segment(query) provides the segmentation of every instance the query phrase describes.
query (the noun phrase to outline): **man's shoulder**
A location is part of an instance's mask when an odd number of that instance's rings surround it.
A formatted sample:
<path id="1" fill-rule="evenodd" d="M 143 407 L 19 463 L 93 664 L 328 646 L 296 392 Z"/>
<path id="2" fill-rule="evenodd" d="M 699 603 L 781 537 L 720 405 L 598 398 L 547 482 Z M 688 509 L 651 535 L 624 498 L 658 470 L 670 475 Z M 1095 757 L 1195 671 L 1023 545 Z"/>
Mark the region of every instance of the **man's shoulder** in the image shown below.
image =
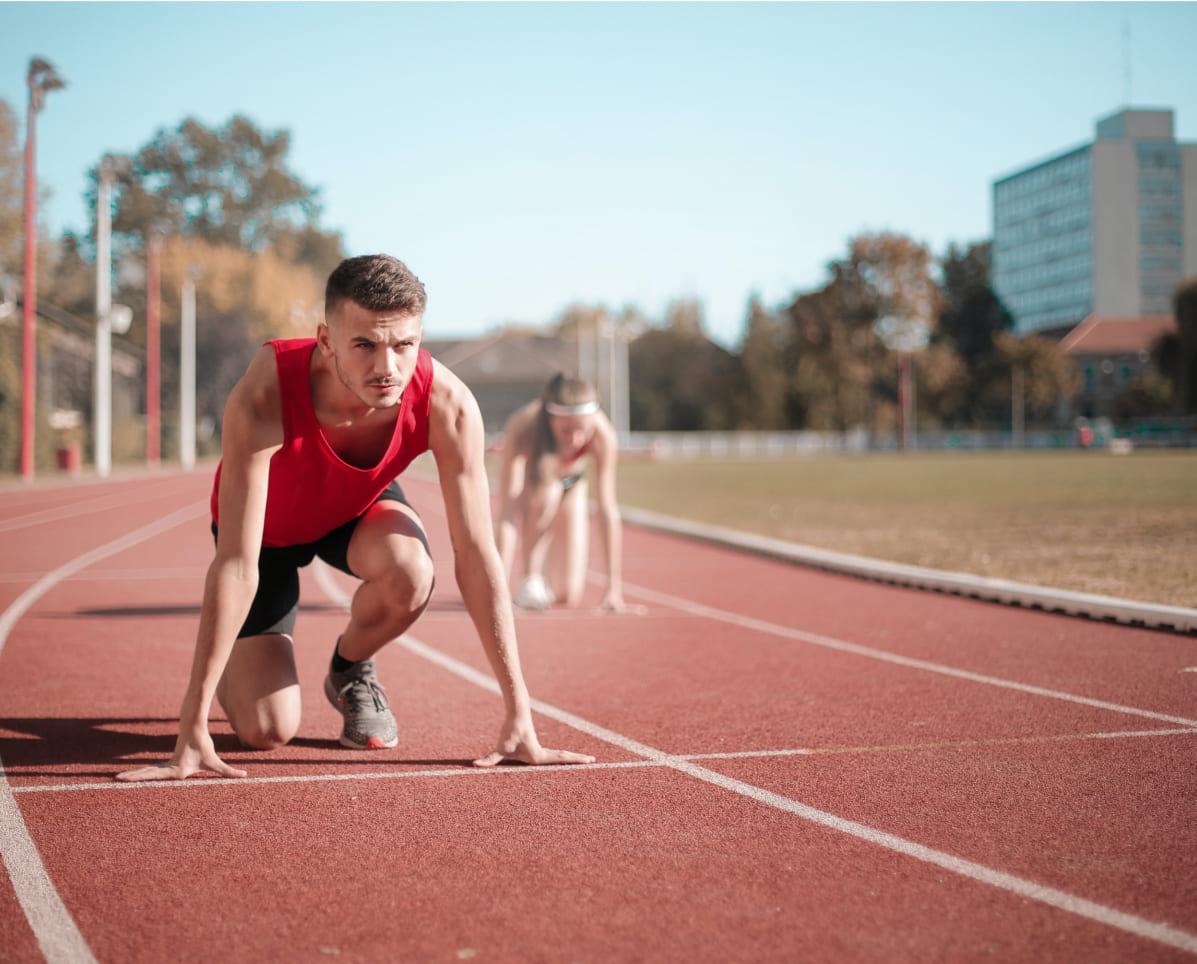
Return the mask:
<path id="1" fill-rule="evenodd" d="M 432 358 L 431 396 L 433 408 L 458 409 L 463 405 L 473 401 L 473 395 L 469 388 L 452 370 L 436 359 Z"/>
<path id="2" fill-rule="evenodd" d="M 229 396 L 225 414 L 226 421 L 231 417 L 239 419 L 247 426 L 282 429 L 282 417 L 281 390 L 275 348 L 271 343 L 266 343 L 256 352 L 246 371 Z"/>

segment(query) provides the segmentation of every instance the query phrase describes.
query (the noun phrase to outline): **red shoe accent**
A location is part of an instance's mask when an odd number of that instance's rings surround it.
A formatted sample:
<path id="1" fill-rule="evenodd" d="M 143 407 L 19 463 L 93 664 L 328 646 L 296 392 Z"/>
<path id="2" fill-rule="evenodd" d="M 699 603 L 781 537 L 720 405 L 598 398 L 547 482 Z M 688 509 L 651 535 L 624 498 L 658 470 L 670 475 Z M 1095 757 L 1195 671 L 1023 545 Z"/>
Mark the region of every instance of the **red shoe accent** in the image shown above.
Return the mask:
<path id="1" fill-rule="evenodd" d="M 385 742 L 379 737 L 372 737 L 365 746 L 366 749 L 387 749 Z"/>

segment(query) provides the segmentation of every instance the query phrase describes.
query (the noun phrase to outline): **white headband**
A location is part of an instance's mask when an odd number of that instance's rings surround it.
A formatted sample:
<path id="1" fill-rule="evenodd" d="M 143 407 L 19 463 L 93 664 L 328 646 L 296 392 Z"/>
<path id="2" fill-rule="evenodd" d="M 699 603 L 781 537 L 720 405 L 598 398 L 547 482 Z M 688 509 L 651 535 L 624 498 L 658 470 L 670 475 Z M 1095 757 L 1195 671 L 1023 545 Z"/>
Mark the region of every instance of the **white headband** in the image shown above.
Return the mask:
<path id="1" fill-rule="evenodd" d="M 599 405 L 597 401 L 592 400 L 584 403 L 572 406 L 567 406 L 547 401 L 544 405 L 545 410 L 548 414 L 556 416 L 580 416 L 594 413 L 599 410 Z"/>

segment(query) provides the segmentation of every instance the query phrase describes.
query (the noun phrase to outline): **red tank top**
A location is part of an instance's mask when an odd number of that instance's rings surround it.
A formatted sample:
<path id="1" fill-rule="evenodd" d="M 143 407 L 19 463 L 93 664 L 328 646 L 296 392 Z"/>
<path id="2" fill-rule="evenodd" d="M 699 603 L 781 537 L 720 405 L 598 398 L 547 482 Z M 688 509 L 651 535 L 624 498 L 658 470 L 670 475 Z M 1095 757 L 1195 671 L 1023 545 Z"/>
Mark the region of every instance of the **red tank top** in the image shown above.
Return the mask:
<path id="1" fill-rule="evenodd" d="M 271 457 L 263 545 L 272 547 L 311 543 L 362 513 L 415 458 L 428 449 L 429 418 L 433 370 L 431 355 L 421 347 L 412 379 L 403 391 L 398 418 L 388 449 L 376 466 L 361 469 L 344 462 L 335 452 L 317 423 L 310 387 L 310 362 L 316 343 L 314 338 L 272 340 L 278 371 L 284 432 L 283 447 Z M 219 464 L 211 496 L 212 518 L 218 525 Z"/>

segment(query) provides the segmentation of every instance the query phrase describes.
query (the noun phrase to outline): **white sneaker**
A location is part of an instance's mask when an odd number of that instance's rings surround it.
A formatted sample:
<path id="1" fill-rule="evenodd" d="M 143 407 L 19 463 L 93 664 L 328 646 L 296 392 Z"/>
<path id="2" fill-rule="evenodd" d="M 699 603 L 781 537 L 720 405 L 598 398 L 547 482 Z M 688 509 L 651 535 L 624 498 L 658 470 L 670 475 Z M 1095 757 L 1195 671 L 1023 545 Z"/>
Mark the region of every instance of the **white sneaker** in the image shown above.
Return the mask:
<path id="1" fill-rule="evenodd" d="M 532 574 L 524 578 L 513 598 L 514 605 L 524 610 L 541 611 L 548 609 L 555 601 L 555 597 L 540 574 Z"/>

